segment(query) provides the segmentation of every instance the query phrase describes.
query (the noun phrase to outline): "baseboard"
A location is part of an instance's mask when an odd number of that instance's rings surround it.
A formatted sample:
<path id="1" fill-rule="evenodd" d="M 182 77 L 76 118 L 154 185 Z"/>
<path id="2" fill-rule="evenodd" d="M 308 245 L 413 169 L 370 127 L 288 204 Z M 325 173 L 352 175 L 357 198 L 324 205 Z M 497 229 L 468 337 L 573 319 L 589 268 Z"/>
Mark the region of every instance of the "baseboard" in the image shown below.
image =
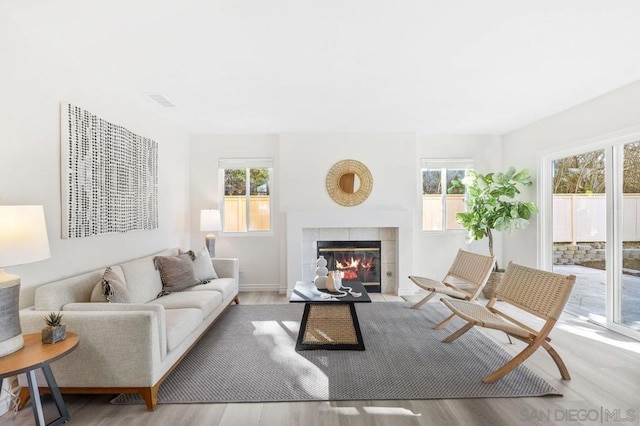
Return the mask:
<path id="1" fill-rule="evenodd" d="M 278 292 L 280 288 L 280 284 L 239 284 L 239 292 Z"/>
<path id="2" fill-rule="evenodd" d="M 415 288 L 400 288 L 399 287 L 397 296 L 411 296 L 415 295 L 419 293 L 419 289 Z"/>

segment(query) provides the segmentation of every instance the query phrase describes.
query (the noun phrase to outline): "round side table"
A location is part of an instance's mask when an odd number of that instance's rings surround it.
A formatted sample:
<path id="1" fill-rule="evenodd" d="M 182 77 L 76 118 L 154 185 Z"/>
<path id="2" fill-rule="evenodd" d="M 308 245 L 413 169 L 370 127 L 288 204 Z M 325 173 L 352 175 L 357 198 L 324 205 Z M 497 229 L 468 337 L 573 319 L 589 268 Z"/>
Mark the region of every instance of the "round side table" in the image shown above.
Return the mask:
<path id="1" fill-rule="evenodd" d="M 35 369 L 41 368 L 57 407 L 60 416 L 47 425 L 58 425 L 67 421 L 70 416 L 62 397 L 49 364 L 66 355 L 77 347 L 79 340 L 77 335 L 73 333 L 67 333 L 65 340 L 52 344 L 43 344 L 39 333 L 24 335 L 24 347 L 13 353 L 0 358 L 0 388 L 5 378 L 26 372 L 36 423 L 39 426 L 44 426 L 45 424 L 42 406 L 35 374 Z"/>

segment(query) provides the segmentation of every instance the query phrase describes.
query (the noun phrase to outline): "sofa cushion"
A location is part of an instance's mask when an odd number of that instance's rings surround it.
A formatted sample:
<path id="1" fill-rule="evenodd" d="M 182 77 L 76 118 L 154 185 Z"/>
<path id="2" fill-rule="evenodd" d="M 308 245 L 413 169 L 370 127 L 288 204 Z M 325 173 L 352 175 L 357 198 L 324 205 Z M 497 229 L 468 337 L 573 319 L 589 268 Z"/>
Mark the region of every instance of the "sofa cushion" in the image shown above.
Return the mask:
<path id="1" fill-rule="evenodd" d="M 201 291 L 210 291 L 214 290 L 222 293 L 223 300 L 226 300 L 235 294 L 237 290 L 236 280 L 232 278 L 218 278 L 205 284 L 201 284 L 190 288 L 187 290 L 196 292 Z"/>
<path id="2" fill-rule="evenodd" d="M 154 257 L 154 262 L 160 273 L 161 279 L 163 286 L 161 295 L 182 291 L 199 283 L 195 276 L 195 271 L 192 260 L 193 252 L 187 253 L 175 256 L 158 256 Z"/>
<path id="3" fill-rule="evenodd" d="M 165 310 L 191 308 L 202 310 L 202 317 L 204 318 L 211 314 L 222 302 L 222 297 L 221 293 L 216 291 L 202 292 L 197 292 L 185 291 L 183 292 L 172 293 L 149 302 L 149 304 L 159 304 L 165 307 Z"/>
<path id="4" fill-rule="evenodd" d="M 102 279 L 105 269 L 101 269 L 43 285 L 37 288 L 35 293 L 34 306 L 35 310 L 59 311 L 66 303 L 79 303 L 90 302 L 92 292 L 97 282 Z M 121 277 L 125 277 L 122 271 L 119 267 L 115 266 L 111 269 Z"/>
<path id="5" fill-rule="evenodd" d="M 171 309 L 165 311 L 166 325 L 166 331 L 167 351 L 172 351 L 202 323 L 203 316 L 201 310 L 197 309 Z"/>
<path id="6" fill-rule="evenodd" d="M 108 267 L 105 271 L 101 280 L 95 286 L 91 295 L 91 302 L 123 303 L 130 303 L 130 296 L 123 278 L 113 271 L 112 267 Z"/>
<path id="7" fill-rule="evenodd" d="M 159 256 L 169 256 L 177 254 L 177 249 L 163 251 L 158 253 L 131 261 L 123 263 L 119 265 L 124 273 L 124 277 L 128 288 L 132 303 L 145 303 L 156 298 L 158 294 L 162 289 L 162 283 L 159 272 L 155 267 L 152 257 Z"/>

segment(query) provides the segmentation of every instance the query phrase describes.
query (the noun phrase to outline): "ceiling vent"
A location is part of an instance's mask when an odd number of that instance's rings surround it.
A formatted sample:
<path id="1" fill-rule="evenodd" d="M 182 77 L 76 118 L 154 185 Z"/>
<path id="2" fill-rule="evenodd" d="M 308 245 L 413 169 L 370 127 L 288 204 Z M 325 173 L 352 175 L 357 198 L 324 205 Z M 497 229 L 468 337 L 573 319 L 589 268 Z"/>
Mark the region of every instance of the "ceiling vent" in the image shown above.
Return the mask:
<path id="1" fill-rule="evenodd" d="M 164 96 L 161 94 L 148 94 L 148 96 L 159 104 L 164 107 L 175 107 L 175 105 L 171 102 Z"/>

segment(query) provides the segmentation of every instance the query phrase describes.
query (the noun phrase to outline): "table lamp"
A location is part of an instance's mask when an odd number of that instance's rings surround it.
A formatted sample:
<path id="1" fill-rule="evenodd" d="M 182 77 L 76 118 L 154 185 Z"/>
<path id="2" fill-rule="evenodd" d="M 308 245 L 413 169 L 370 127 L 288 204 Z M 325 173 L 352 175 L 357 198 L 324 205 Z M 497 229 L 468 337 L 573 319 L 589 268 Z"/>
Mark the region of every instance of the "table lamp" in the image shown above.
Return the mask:
<path id="1" fill-rule="evenodd" d="M 207 232 L 209 233 L 205 236 L 205 244 L 209 253 L 211 257 L 215 257 L 215 236 L 214 232 L 222 229 L 220 211 L 218 210 L 213 210 L 201 210 L 200 221 L 200 231 Z"/>
<path id="2" fill-rule="evenodd" d="M 43 206 L 0 206 L 0 267 L 20 265 L 47 259 L 50 255 L 44 212 Z M 6 272 L 0 268 L 0 356 L 8 355 L 22 348 L 24 344 L 19 317 L 19 299 L 20 277 Z"/>

